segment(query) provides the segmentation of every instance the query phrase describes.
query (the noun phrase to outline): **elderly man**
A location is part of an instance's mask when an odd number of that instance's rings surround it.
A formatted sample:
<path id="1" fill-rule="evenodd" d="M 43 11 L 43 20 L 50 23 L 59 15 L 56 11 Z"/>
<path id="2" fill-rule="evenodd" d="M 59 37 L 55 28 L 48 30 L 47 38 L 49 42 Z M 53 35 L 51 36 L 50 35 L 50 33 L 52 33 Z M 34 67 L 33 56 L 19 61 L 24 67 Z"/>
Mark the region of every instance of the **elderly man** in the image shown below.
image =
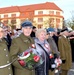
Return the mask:
<path id="1" fill-rule="evenodd" d="M 32 28 L 33 26 L 31 22 L 27 20 L 28 21 L 24 21 L 21 25 L 22 29 L 22 33 L 17 37 L 12 40 L 11 48 L 10 49 L 10 53 L 12 61 L 17 58 L 18 54 L 22 53 L 23 52 L 29 48 L 29 46 L 30 48 L 33 43 L 34 45 L 34 42 L 32 38 L 31 39 L 30 35 L 32 31 Z M 17 60 L 13 63 L 14 69 L 14 75 L 33 75 L 33 71 L 31 71 L 22 67 Z"/>
<path id="2" fill-rule="evenodd" d="M 60 54 L 60 56 L 62 60 L 62 66 L 61 64 L 62 71 L 61 75 L 67 75 L 69 69 L 71 68 L 72 64 L 71 50 L 70 42 L 68 38 L 69 33 L 67 28 L 62 30 L 61 31 L 60 35 L 61 35 L 59 38 L 58 42 L 58 46 Z"/>

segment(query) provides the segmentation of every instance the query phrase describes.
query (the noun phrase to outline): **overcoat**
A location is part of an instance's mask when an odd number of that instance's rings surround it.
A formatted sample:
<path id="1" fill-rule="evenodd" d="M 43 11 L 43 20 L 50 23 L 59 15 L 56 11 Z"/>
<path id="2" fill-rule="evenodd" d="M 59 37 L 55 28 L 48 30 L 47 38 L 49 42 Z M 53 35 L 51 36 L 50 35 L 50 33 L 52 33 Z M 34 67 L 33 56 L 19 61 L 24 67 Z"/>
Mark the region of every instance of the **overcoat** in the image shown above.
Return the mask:
<path id="1" fill-rule="evenodd" d="M 71 68 L 72 64 L 71 49 L 71 48 L 70 44 L 69 39 L 63 36 L 60 36 L 58 42 L 58 46 L 60 54 L 62 60 L 66 60 L 67 61 L 63 64 L 61 65 L 63 66 L 61 66 L 63 70 L 69 70 Z"/>
<path id="2" fill-rule="evenodd" d="M 1 67 L 6 65 L 10 63 L 11 63 L 10 56 L 7 46 L 7 41 L 6 43 L 5 39 L 1 39 L 0 42 L 0 75 L 13 75 L 12 70 L 12 69 L 11 65 L 10 65 L 6 67 Z"/>
<path id="3" fill-rule="evenodd" d="M 28 49 L 31 45 L 32 44 L 34 44 L 34 42 L 32 38 L 30 37 L 25 36 L 23 33 L 21 34 L 17 37 L 12 40 L 12 43 L 10 49 L 10 53 L 12 61 L 16 59 L 18 55 L 19 54 L 23 52 Z M 18 61 L 17 60 L 13 63 L 14 69 L 14 75 L 33 75 L 34 74 L 33 70 L 31 71 L 27 69 L 21 67 Z"/>
<path id="4" fill-rule="evenodd" d="M 55 54 L 59 55 L 59 52 L 56 44 L 54 40 L 50 35 L 49 38 L 47 40 L 50 45 L 51 49 L 53 54 Z"/>

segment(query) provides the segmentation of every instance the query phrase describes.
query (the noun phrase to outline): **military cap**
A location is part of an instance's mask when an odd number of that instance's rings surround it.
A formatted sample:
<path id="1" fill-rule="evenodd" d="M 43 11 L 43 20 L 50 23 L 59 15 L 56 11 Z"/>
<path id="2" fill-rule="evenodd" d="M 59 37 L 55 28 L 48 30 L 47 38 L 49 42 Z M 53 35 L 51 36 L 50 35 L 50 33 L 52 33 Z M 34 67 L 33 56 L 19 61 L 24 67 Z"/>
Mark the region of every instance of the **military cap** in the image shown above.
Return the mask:
<path id="1" fill-rule="evenodd" d="M 28 20 L 24 21 L 21 25 L 21 27 L 25 27 L 30 26 L 28 27 L 33 27 L 32 22 Z"/>
<path id="2" fill-rule="evenodd" d="M 61 32 L 68 31 L 68 28 L 65 28 L 61 30 Z"/>
<path id="3" fill-rule="evenodd" d="M 55 29 L 50 27 L 50 28 L 47 29 L 47 31 L 48 33 L 53 32 L 55 32 Z"/>

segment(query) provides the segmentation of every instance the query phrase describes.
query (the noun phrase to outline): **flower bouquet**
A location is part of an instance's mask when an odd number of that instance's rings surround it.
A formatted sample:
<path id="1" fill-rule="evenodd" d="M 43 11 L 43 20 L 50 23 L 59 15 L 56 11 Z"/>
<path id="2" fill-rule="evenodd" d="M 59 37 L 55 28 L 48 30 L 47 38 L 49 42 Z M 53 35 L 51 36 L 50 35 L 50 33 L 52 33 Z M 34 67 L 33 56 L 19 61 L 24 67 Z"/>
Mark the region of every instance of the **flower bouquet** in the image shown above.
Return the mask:
<path id="1" fill-rule="evenodd" d="M 60 67 L 62 63 L 61 59 L 59 58 L 61 57 L 56 57 L 52 55 L 54 54 L 50 53 L 49 58 L 50 63 L 49 68 L 52 72 L 54 69 L 55 73 L 58 73 L 60 71 Z"/>
<path id="2" fill-rule="evenodd" d="M 55 73 L 61 72 L 61 68 L 62 60 L 59 58 L 61 57 L 57 58 L 56 57 L 55 62 L 56 66 Z"/>
<path id="3" fill-rule="evenodd" d="M 18 59 L 20 59 L 18 61 L 20 65 L 24 68 L 26 68 L 30 70 L 34 69 L 35 68 L 41 64 L 43 63 L 43 59 L 41 55 L 39 55 L 39 54 L 36 50 L 35 48 L 30 48 L 28 49 L 22 53 L 18 55 Z"/>

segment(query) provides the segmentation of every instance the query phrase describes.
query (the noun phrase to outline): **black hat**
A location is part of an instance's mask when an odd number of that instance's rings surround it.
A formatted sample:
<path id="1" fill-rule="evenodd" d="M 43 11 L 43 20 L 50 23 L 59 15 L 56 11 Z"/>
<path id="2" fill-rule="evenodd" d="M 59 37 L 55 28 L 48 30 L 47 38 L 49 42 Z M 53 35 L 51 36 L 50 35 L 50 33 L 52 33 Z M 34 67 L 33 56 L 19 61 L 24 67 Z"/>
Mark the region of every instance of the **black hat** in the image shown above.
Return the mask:
<path id="1" fill-rule="evenodd" d="M 37 27 L 33 26 L 33 30 L 34 29 Z"/>
<path id="2" fill-rule="evenodd" d="M 65 28 L 61 30 L 61 32 L 68 31 L 68 28 Z"/>
<path id="3" fill-rule="evenodd" d="M 21 25 L 23 27 L 27 27 L 28 26 L 33 27 L 32 22 L 28 20 L 24 21 Z"/>

